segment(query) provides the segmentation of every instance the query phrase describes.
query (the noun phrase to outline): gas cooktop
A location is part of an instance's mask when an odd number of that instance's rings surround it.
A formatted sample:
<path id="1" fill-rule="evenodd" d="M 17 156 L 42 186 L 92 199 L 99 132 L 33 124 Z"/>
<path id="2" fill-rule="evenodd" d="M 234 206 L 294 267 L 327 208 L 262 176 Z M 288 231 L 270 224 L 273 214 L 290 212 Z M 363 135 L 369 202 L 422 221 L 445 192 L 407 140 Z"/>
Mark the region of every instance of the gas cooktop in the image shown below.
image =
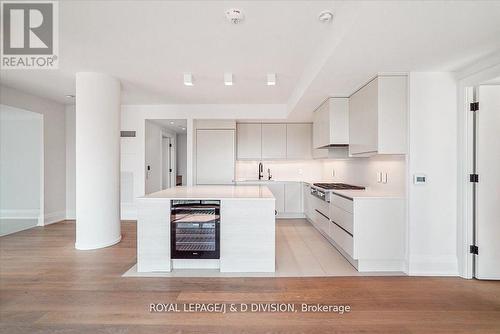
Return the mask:
<path id="1" fill-rule="evenodd" d="M 363 190 L 366 188 L 364 187 L 357 186 L 341 183 L 315 183 L 312 185 L 328 190 Z"/>

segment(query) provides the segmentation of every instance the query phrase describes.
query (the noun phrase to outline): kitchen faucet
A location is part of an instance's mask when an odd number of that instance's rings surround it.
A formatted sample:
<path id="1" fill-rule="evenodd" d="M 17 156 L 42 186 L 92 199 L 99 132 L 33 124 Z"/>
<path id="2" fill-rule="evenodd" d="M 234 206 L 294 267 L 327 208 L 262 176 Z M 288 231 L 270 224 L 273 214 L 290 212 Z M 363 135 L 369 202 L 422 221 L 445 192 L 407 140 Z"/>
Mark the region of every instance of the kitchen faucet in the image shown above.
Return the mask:
<path id="1" fill-rule="evenodd" d="M 258 175 L 259 180 L 261 180 L 263 177 L 263 166 L 262 162 L 259 162 L 259 166 Z"/>

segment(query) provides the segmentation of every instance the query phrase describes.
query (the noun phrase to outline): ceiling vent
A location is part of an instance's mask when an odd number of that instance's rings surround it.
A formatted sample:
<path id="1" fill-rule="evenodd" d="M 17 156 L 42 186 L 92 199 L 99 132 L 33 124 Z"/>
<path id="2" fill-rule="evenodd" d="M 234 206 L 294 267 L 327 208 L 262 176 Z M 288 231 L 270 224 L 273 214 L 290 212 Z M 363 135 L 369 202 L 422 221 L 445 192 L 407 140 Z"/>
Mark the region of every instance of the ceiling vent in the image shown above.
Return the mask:
<path id="1" fill-rule="evenodd" d="M 244 15 L 242 11 L 240 9 L 236 9 L 235 8 L 231 9 L 226 10 L 226 12 L 225 13 L 227 20 L 233 24 L 237 24 L 241 23 L 244 19 Z"/>

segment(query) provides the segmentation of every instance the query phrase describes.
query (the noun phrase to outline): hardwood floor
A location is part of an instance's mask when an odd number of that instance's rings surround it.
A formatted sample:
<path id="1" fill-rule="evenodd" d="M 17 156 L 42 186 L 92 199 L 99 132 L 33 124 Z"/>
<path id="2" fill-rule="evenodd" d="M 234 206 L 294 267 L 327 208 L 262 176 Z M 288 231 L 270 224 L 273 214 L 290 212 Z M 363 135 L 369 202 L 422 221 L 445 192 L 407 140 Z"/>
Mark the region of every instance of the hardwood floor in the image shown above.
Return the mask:
<path id="1" fill-rule="evenodd" d="M 74 246 L 74 222 L 63 222 L 43 228 L 36 228 L 0 238 L 0 333 L 176 333 L 185 332 L 218 333 L 240 332 L 249 333 L 349 333 L 353 332 L 376 333 L 500 333 L 500 282 L 468 280 L 457 278 L 384 277 L 273 278 L 121 278 L 122 274 L 135 263 L 135 223 L 126 221 L 122 225 L 122 243 L 109 248 L 93 251 L 75 251 Z M 349 304 L 353 311 L 340 315 L 331 313 L 149 313 L 149 303 L 197 303 L 268 303 Z"/>

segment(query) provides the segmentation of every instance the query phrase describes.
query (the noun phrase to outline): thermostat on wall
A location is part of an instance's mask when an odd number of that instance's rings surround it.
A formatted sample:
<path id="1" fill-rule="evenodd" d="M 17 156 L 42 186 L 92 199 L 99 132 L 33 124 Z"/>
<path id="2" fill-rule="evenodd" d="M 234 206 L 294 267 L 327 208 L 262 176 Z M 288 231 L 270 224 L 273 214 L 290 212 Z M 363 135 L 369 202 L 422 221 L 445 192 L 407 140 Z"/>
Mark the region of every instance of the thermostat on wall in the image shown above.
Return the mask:
<path id="1" fill-rule="evenodd" d="M 426 182 L 426 175 L 424 174 L 414 174 L 414 184 L 417 185 L 425 184 Z"/>

